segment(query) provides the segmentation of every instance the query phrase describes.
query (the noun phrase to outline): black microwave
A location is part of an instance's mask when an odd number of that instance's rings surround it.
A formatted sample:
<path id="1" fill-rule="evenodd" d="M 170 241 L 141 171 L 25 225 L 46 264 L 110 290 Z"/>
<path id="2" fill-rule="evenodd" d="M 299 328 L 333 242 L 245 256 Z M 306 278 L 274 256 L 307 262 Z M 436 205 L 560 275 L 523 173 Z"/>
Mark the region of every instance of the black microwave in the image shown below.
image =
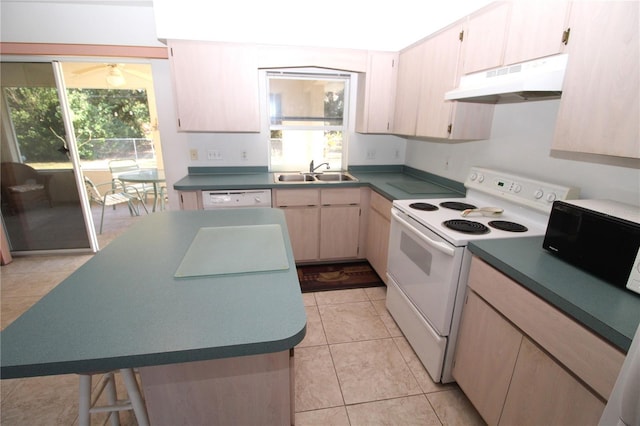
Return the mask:
<path id="1" fill-rule="evenodd" d="M 563 260 L 616 286 L 640 293 L 640 208 L 609 200 L 569 200 L 554 202 L 551 212 L 543 244 L 544 248 Z"/>

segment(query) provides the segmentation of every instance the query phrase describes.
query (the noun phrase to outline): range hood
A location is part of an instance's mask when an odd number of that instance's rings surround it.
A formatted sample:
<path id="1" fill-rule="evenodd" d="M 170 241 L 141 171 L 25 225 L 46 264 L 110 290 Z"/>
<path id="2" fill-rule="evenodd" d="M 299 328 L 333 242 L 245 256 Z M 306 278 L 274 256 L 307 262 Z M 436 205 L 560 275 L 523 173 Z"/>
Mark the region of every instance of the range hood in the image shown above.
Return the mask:
<path id="1" fill-rule="evenodd" d="M 445 94 L 445 100 L 455 100 L 463 102 L 482 103 L 510 103 L 537 100 L 560 99 L 568 55 L 566 53 L 552 56 L 475 73 L 462 76 L 459 87 Z"/>

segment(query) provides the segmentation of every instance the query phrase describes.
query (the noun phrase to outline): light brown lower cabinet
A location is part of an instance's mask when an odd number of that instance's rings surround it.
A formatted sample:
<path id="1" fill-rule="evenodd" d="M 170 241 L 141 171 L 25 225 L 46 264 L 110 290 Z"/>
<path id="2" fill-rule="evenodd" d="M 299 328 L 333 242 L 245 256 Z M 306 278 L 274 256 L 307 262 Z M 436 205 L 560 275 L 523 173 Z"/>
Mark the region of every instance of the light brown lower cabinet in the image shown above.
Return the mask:
<path id="1" fill-rule="evenodd" d="M 290 425 L 294 424 L 295 407 L 294 360 L 293 349 L 280 352 L 146 367 L 139 368 L 150 423 L 154 425 Z"/>
<path id="2" fill-rule="evenodd" d="M 366 253 L 367 259 L 371 265 L 385 283 L 387 280 L 387 264 L 390 224 L 390 218 L 392 202 L 374 191 L 371 191 L 370 205 L 368 219 L 366 246 Z"/>
<path id="3" fill-rule="evenodd" d="M 179 191 L 179 198 L 180 206 L 181 210 L 196 210 L 203 209 L 202 198 L 200 191 Z"/>
<path id="4" fill-rule="evenodd" d="M 491 425 L 498 424 L 513 372 L 522 339 L 521 333 L 473 292 L 469 291 L 467 295 L 457 341 L 455 361 L 453 369 L 453 375 L 460 387 L 487 423 Z"/>
<path id="5" fill-rule="evenodd" d="M 493 425 L 597 425 L 624 359 L 623 353 L 541 299 L 484 262 L 474 256 L 469 279 L 469 287 L 462 315 L 453 369 L 453 375 L 460 387 L 487 423 Z"/>
<path id="6" fill-rule="evenodd" d="M 597 425 L 604 409 L 605 403 L 595 395 L 529 339 L 523 336 L 518 358 L 500 420 L 501 425 Z"/>
<path id="7" fill-rule="evenodd" d="M 360 250 L 360 214 L 361 188 L 331 188 L 329 189 L 278 189 L 273 191 L 273 205 L 284 211 L 295 260 L 299 262 L 308 262 L 339 259 L 350 259 L 359 257 Z"/>
<path id="8" fill-rule="evenodd" d="M 323 206 L 320 211 L 320 259 L 345 258 L 353 258 L 358 256 L 359 250 L 359 235 L 360 205 L 349 205 L 345 206 Z"/>

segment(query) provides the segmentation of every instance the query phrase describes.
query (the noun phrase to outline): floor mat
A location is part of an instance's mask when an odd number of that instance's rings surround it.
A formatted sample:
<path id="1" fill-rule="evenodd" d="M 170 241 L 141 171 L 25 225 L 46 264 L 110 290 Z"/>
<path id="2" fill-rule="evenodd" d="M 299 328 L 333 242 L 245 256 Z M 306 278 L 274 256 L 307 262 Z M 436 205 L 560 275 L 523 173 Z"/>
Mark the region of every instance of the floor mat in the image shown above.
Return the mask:
<path id="1" fill-rule="evenodd" d="M 359 288 L 384 286 L 384 283 L 373 269 L 368 262 L 359 262 L 355 263 L 347 263 L 315 265 L 297 266 L 298 277 L 300 282 L 301 289 L 303 293 L 308 292 Z"/>

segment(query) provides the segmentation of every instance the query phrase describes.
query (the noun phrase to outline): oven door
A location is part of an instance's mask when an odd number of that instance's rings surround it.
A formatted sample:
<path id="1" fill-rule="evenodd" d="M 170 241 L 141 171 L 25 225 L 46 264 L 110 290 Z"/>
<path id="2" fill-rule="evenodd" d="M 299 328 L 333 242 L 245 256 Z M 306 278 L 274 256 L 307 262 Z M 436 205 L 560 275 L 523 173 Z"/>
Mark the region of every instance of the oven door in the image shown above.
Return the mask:
<path id="1" fill-rule="evenodd" d="M 449 336 L 453 312 L 464 251 L 464 247 L 454 246 L 407 215 L 396 209 L 392 209 L 388 264 L 388 273 L 403 293 L 440 336 Z"/>

